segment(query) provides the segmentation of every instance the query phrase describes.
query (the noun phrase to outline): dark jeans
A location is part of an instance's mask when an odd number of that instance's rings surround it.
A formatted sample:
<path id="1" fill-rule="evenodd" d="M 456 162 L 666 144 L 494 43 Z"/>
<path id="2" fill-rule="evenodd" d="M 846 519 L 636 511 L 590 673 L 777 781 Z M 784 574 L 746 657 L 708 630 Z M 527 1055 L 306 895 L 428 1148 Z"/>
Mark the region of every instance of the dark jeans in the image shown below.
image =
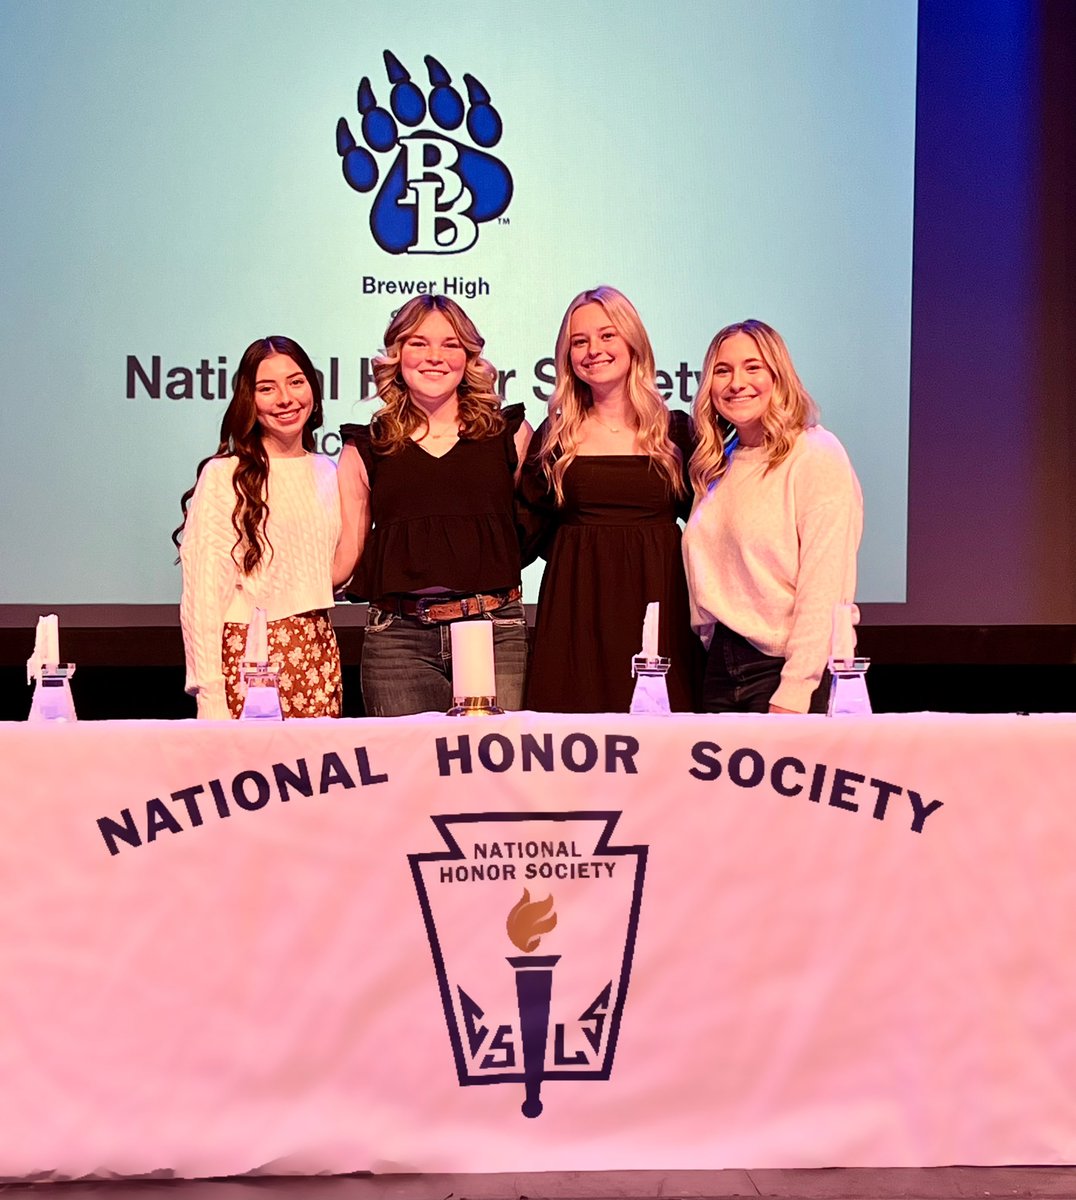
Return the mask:
<path id="1" fill-rule="evenodd" d="M 715 628 L 707 658 L 703 683 L 703 712 L 720 712 L 767 713 L 772 696 L 780 683 L 780 675 L 785 661 L 782 657 L 765 655 L 745 638 L 719 623 Z M 828 668 L 811 697 L 809 713 L 826 713 L 830 683 Z"/>
<path id="2" fill-rule="evenodd" d="M 366 712 L 370 716 L 399 716 L 429 711 L 444 712 L 452 705 L 451 666 L 451 622 L 425 623 L 417 618 L 388 614 L 370 605 L 361 658 L 361 685 Z M 516 600 L 486 615 L 468 619 L 492 621 L 497 699 L 502 709 L 521 709 L 527 654 L 527 627 L 523 605 Z"/>

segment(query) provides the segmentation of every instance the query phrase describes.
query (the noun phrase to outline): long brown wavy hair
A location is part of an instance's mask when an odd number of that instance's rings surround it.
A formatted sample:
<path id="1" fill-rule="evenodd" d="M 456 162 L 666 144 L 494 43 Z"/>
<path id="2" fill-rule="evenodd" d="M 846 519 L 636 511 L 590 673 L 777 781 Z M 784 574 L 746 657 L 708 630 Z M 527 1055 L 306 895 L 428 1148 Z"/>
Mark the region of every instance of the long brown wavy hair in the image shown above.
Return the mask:
<path id="1" fill-rule="evenodd" d="M 732 428 L 719 414 L 713 399 L 713 376 L 723 342 L 737 333 L 747 334 L 755 343 L 761 358 L 774 378 L 770 406 L 762 416 L 763 444 L 767 451 L 767 471 L 776 466 L 789 454 L 800 432 L 817 424 L 819 415 L 817 406 L 803 385 L 793 365 L 787 345 L 777 331 L 760 319 L 749 319 L 723 327 L 712 339 L 705 356 L 699 389 L 692 407 L 698 441 L 689 466 L 689 476 L 696 495 L 703 496 L 716 480 L 727 471 L 729 464 L 727 449 Z"/>
<path id="2" fill-rule="evenodd" d="M 457 303 L 445 296 L 424 294 L 410 299 L 390 321 L 385 333 L 384 352 L 373 359 L 373 371 L 378 394 L 383 403 L 371 422 L 371 442 L 381 454 L 392 455 L 403 449 L 416 429 L 429 429 L 428 418 L 420 406 L 414 403 L 400 373 L 401 348 L 431 312 L 440 312 L 448 320 L 466 353 L 466 364 L 457 395 L 461 438 L 479 440 L 500 434 L 506 426 L 500 409 L 501 401 L 495 390 L 498 372 L 482 355 L 484 340 L 472 321 Z"/>
<path id="3" fill-rule="evenodd" d="M 323 418 L 322 387 L 317 373 L 307 354 L 298 343 L 287 337 L 276 335 L 254 341 L 244 352 L 237 371 L 232 398 L 222 419 L 218 449 L 197 466 L 195 484 L 180 498 L 183 520 L 171 536 L 178 549 L 187 519 L 189 504 L 202 471 L 211 459 L 235 456 L 238 460 L 232 480 L 236 499 L 231 521 L 237 537 L 232 549 L 232 558 L 245 575 L 251 574 L 272 548 L 265 531 L 268 509 L 266 494 L 269 466 L 255 404 L 255 386 L 258 368 L 264 359 L 277 355 L 289 356 L 300 369 L 310 385 L 313 401 L 311 412 L 302 430 L 302 447 L 309 452 L 315 450 L 314 432 L 321 426 Z"/>
<path id="4" fill-rule="evenodd" d="M 581 293 L 570 302 L 561 323 L 555 348 L 556 382 L 554 392 L 549 402 L 549 418 L 539 455 L 543 471 L 554 491 L 558 506 L 564 503 L 564 474 L 577 455 L 583 425 L 593 401 L 590 388 L 575 375 L 570 358 L 570 327 L 572 315 L 585 304 L 598 303 L 630 349 L 631 363 L 626 385 L 627 397 L 636 417 L 639 445 L 666 476 L 673 496 L 683 496 L 685 492 L 680 451 L 669 436 L 669 412 L 655 382 L 656 370 L 652 346 L 638 312 L 627 298 L 614 287 L 601 286 Z"/>

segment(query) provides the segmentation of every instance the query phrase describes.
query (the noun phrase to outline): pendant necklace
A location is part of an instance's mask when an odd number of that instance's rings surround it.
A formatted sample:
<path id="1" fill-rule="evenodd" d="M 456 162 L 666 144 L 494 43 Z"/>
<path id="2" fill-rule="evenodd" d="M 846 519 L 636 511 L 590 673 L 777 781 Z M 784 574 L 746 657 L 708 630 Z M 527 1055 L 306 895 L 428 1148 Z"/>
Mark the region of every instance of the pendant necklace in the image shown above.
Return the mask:
<path id="1" fill-rule="evenodd" d="M 613 434 L 617 434 L 622 431 L 622 426 L 614 426 L 610 425 L 600 417 L 597 414 L 592 407 L 587 414 L 599 423 L 599 424 Z"/>

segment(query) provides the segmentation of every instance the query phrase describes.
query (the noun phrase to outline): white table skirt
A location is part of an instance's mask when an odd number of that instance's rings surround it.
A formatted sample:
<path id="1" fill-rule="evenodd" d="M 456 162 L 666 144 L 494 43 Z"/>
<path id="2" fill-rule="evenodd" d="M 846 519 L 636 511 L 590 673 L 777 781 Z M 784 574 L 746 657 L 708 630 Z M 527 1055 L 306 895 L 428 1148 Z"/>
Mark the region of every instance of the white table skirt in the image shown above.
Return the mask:
<path id="1" fill-rule="evenodd" d="M 858 718 L 567 716 L 523 713 L 485 719 L 424 718 L 271 724 L 159 722 L 0 727 L 0 1177 L 277 1172 L 504 1171 L 1046 1163 L 1076 1162 L 1076 717 L 907 715 Z"/>

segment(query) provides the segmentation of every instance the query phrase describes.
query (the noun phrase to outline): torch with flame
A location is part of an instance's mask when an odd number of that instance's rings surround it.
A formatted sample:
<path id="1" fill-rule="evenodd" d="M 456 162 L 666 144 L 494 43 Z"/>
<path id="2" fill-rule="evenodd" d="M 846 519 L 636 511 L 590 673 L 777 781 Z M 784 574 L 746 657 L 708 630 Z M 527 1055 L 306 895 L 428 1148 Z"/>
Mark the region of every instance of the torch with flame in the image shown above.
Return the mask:
<path id="1" fill-rule="evenodd" d="M 543 1109 L 540 1094 L 548 1035 L 553 968 L 559 960 L 559 954 L 534 957 L 510 957 L 506 960 L 514 968 L 521 1035 L 526 1096 L 521 1108 L 524 1116 L 531 1118 L 539 1116 Z M 506 921 L 506 929 L 511 942 L 528 956 L 539 946 L 542 936 L 551 932 L 558 924 L 552 894 L 542 901 L 531 901 L 529 889 L 524 889 L 522 897 L 511 910 Z"/>

